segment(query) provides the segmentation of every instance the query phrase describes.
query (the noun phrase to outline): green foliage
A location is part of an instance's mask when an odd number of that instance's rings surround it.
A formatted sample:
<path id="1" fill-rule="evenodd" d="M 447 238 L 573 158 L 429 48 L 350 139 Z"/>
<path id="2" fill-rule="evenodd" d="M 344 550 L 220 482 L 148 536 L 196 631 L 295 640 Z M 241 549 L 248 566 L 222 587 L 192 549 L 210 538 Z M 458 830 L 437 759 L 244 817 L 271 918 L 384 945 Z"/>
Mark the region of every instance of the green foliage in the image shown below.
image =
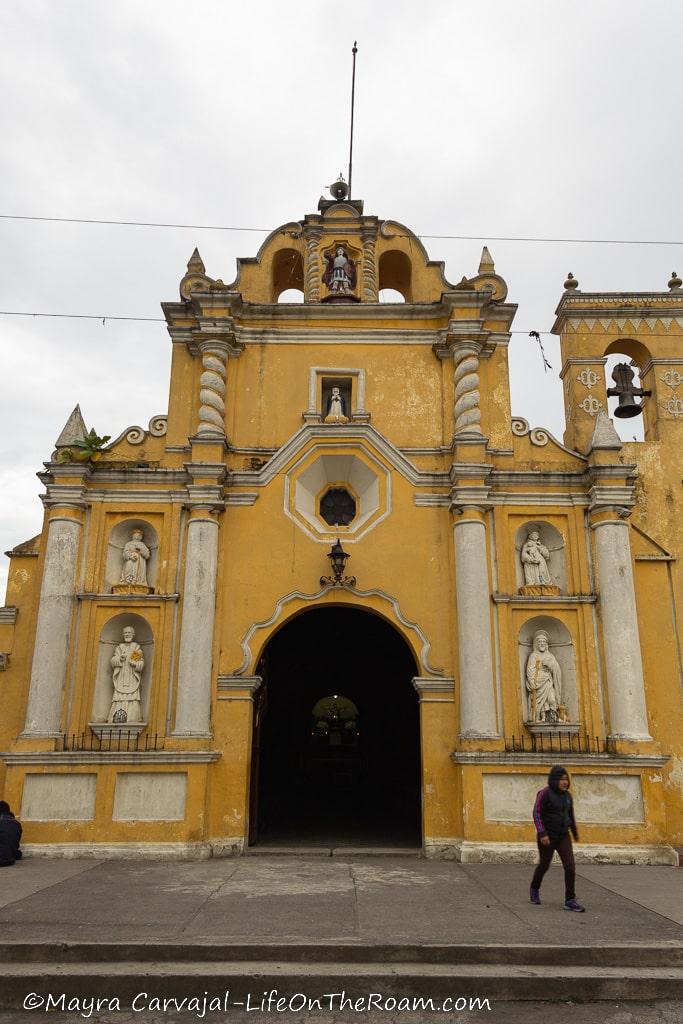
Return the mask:
<path id="1" fill-rule="evenodd" d="M 64 449 L 60 452 L 57 461 L 61 463 L 96 461 L 101 457 L 103 448 L 111 438 L 111 435 L 98 436 L 93 428 L 84 439 L 74 441 L 72 447 Z"/>

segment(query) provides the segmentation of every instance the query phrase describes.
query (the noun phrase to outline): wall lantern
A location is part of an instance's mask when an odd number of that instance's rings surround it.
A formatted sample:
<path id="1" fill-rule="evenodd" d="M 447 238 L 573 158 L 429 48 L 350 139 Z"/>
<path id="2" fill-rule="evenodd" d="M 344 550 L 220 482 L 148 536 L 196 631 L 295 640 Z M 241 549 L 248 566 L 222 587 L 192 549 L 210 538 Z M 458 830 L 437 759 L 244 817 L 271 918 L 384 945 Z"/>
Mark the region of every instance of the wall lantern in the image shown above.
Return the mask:
<path id="1" fill-rule="evenodd" d="M 635 403 L 634 396 L 651 396 L 651 391 L 633 387 L 634 372 L 627 363 L 618 363 L 611 374 L 616 386 L 607 390 L 607 396 L 612 397 L 618 397 L 618 405 L 613 414 L 619 418 L 629 418 L 639 415 L 643 410 L 642 404 Z"/>
<path id="2" fill-rule="evenodd" d="M 327 556 L 331 560 L 332 576 L 321 576 L 319 585 L 324 586 L 328 585 L 337 586 L 355 586 L 356 582 L 356 577 L 344 576 L 345 565 L 349 555 L 343 548 L 338 537 Z"/>

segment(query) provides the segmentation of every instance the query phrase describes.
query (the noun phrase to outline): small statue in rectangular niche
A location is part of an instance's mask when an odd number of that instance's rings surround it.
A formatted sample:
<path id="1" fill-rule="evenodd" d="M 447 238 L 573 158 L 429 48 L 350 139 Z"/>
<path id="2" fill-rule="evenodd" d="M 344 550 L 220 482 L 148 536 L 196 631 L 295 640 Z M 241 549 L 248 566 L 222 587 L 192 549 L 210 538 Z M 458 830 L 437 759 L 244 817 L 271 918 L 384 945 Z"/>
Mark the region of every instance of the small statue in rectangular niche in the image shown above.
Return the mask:
<path id="1" fill-rule="evenodd" d="M 528 534 L 520 554 L 524 575 L 525 585 L 519 589 L 522 595 L 560 595 L 560 588 L 553 584 L 548 565 L 550 553 L 547 547 L 543 544 L 538 530 L 532 529 Z"/>
<path id="2" fill-rule="evenodd" d="M 122 632 L 122 642 L 116 646 L 111 662 L 113 673 L 113 698 L 107 721 L 114 724 L 138 723 L 142 721 L 141 696 L 141 677 L 144 667 L 144 655 L 141 647 L 135 640 L 135 629 L 131 626 L 125 626 Z"/>
<path id="3" fill-rule="evenodd" d="M 565 723 L 568 717 L 566 705 L 562 702 L 562 673 L 559 663 L 550 650 L 548 633 L 543 630 L 537 630 L 534 635 L 532 651 L 526 663 L 526 687 L 529 694 L 529 722 L 533 724 L 541 723 L 552 724 Z"/>
<path id="4" fill-rule="evenodd" d="M 349 422 L 346 412 L 346 405 L 344 397 L 341 392 L 339 387 L 334 386 L 328 399 L 327 406 L 327 413 L 324 420 L 325 423 L 345 423 Z"/>
<path id="5" fill-rule="evenodd" d="M 113 593 L 146 594 L 150 593 L 153 589 L 147 585 L 147 563 L 151 554 L 149 547 L 144 542 L 144 535 L 141 529 L 137 528 L 132 531 L 130 540 L 124 545 L 122 556 L 123 562 L 119 583 L 112 587 Z"/>

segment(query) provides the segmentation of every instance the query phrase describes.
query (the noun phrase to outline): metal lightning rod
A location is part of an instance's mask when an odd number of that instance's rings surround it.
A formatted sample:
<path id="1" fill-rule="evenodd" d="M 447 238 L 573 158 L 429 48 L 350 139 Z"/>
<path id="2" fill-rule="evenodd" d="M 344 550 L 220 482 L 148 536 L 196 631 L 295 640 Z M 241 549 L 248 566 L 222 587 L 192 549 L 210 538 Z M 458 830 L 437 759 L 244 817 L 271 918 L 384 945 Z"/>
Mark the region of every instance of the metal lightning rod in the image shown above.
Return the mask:
<path id="1" fill-rule="evenodd" d="M 354 117 L 355 89 L 356 56 L 357 52 L 357 41 L 354 41 L 354 45 L 352 51 L 353 58 L 352 77 L 351 106 L 350 144 L 349 162 L 348 181 L 349 191 L 348 198 L 352 199 L 352 169 L 353 147 Z"/>

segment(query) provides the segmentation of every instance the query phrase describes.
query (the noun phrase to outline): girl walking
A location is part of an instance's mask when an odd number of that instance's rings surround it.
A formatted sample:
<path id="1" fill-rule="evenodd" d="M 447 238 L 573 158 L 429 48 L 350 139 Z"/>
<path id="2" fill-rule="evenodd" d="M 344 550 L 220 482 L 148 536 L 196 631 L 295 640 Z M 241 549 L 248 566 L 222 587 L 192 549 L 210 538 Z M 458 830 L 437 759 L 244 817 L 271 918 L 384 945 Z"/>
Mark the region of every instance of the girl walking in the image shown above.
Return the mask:
<path id="1" fill-rule="evenodd" d="M 574 816 L 572 796 L 569 792 L 570 782 L 568 773 L 562 765 L 554 765 L 548 774 L 548 785 L 537 793 L 533 811 L 533 818 L 537 833 L 539 860 L 531 882 L 530 899 L 532 904 L 541 905 L 540 888 L 542 880 L 550 865 L 554 851 L 558 852 L 564 868 L 565 886 L 565 909 L 574 912 L 584 912 L 585 908 L 576 900 L 575 885 L 575 866 L 571 834 L 578 842 L 578 833 Z"/>

